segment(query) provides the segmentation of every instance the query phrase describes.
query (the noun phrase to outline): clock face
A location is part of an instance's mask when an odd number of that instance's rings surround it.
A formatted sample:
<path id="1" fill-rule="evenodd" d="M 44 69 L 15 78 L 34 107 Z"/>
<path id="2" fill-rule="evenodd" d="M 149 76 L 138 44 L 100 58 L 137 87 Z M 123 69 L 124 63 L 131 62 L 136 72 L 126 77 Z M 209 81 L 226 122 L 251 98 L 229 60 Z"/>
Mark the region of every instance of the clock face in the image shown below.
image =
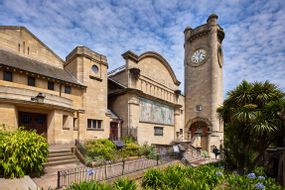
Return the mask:
<path id="1" fill-rule="evenodd" d="M 196 50 L 192 55 L 191 58 L 192 63 L 197 64 L 199 64 L 203 62 L 204 60 L 205 62 L 207 52 L 206 51 L 206 50 L 201 48 L 201 49 Z"/>

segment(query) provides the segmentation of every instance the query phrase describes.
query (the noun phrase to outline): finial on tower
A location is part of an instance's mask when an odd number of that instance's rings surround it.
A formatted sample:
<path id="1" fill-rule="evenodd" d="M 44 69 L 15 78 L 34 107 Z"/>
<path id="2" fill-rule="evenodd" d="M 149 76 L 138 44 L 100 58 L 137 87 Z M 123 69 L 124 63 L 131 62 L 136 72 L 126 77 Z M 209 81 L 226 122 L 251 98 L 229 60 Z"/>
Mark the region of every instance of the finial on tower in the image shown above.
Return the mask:
<path id="1" fill-rule="evenodd" d="M 208 17 L 207 22 L 207 23 L 212 24 L 217 24 L 217 22 L 218 16 L 214 13 L 213 13 Z"/>

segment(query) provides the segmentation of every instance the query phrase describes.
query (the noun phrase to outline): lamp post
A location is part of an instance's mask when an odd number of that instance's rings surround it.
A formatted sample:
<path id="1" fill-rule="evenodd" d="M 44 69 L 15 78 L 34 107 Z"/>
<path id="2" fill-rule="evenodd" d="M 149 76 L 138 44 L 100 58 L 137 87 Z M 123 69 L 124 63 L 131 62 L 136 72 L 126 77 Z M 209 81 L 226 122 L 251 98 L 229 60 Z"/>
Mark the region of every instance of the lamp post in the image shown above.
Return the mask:
<path id="1" fill-rule="evenodd" d="M 36 94 L 38 95 L 34 97 L 31 97 L 31 101 L 33 101 L 39 103 L 43 103 L 45 98 L 45 94 L 40 92 L 41 93 Z"/>

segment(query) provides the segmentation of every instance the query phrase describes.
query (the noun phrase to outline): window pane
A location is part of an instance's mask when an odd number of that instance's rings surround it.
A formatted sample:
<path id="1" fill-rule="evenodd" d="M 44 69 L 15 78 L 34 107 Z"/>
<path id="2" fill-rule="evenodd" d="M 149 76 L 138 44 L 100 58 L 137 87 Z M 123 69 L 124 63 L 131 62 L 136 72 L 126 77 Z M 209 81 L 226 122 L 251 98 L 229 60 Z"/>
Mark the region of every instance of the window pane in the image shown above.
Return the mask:
<path id="1" fill-rule="evenodd" d="M 71 94 L 71 86 L 65 86 L 65 88 L 64 92 L 67 94 Z"/>
<path id="2" fill-rule="evenodd" d="M 28 85 L 31 86 L 35 86 L 35 78 L 33 77 L 28 77 Z"/>
<path id="3" fill-rule="evenodd" d="M 26 114 L 25 113 L 22 117 L 22 122 L 23 124 L 27 124 L 31 123 L 32 119 L 30 115 Z"/>
<path id="4" fill-rule="evenodd" d="M 12 83 L 12 72 L 6 71 L 4 71 L 4 73 L 3 80 L 7 81 L 11 81 Z"/>
<path id="5" fill-rule="evenodd" d="M 101 129 L 101 120 L 98 120 L 98 127 L 97 125 L 98 129 Z"/>
<path id="6" fill-rule="evenodd" d="M 45 117 L 43 116 L 37 116 L 36 119 L 35 119 L 37 124 L 44 124 L 45 122 Z"/>
<path id="7" fill-rule="evenodd" d="M 91 119 L 88 119 L 88 123 L 87 128 L 91 128 Z"/>
<path id="8" fill-rule="evenodd" d="M 154 127 L 154 135 L 157 136 L 163 136 L 163 127 Z"/>
<path id="9" fill-rule="evenodd" d="M 67 115 L 63 115 L 62 120 L 62 128 L 68 128 L 67 123 L 68 116 Z"/>
<path id="10" fill-rule="evenodd" d="M 78 129 L 77 124 L 77 118 L 73 118 L 73 127 L 74 129 Z"/>
<path id="11" fill-rule="evenodd" d="M 49 80 L 48 85 L 48 89 L 50 90 L 54 90 L 54 82 L 50 82 Z"/>
<path id="12" fill-rule="evenodd" d="M 102 120 L 100 120 L 88 119 L 87 124 L 87 129 L 102 129 Z"/>
<path id="13" fill-rule="evenodd" d="M 96 127 L 96 120 L 92 120 L 93 125 L 92 128 L 95 129 Z"/>

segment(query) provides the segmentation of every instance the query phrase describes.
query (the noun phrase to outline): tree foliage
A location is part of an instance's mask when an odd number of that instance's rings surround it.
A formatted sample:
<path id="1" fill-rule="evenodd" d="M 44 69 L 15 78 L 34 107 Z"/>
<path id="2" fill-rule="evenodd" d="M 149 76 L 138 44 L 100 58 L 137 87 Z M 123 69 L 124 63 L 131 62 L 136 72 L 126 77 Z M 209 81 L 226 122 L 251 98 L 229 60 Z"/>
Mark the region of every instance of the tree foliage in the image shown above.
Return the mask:
<path id="1" fill-rule="evenodd" d="M 239 171 L 243 173 L 245 169 L 250 170 L 255 167 L 268 146 L 274 144 L 276 145 L 281 142 L 284 137 L 284 122 L 281 116 L 284 114 L 285 100 L 285 94 L 275 85 L 267 81 L 263 82 L 255 82 L 251 83 L 244 81 L 232 91 L 228 92 L 228 96 L 221 107 L 217 110 L 220 116 L 224 120 L 225 128 L 225 154 L 227 162 L 233 167 L 239 169 Z"/>

